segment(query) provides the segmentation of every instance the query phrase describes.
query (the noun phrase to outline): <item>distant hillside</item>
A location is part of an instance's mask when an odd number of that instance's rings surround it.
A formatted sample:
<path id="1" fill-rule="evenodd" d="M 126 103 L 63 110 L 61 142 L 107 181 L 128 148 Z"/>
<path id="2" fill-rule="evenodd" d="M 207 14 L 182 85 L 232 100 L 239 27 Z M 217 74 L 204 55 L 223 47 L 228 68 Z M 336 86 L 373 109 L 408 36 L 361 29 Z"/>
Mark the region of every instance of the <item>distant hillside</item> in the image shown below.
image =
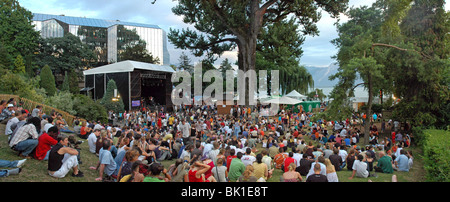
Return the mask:
<path id="1" fill-rule="evenodd" d="M 328 80 L 328 77 L 336 73 L 339 67 L 337 65 L 331 64 L 327 67 L 326 67 L 306 66 L 306 68 L 312 76 L 314 80 L 314 87 L 316 88 L 329 87 L 333 87 L 337 82 L 337 80 L 332 81 Z"/>
<path id="2" fill-rule="evenodd" d="M 327 67 L 307 66 L 305 66 L 306 68 L 312 76 L 314 80 L 314 88 L 332 87 L 337 84 L 338 80 L 337 79 L 332 81 L 328 79 L 330 75 L 336 74 L 338 71 L 339 66 L 334 64 L 331 64 Z M 363 80 L 359 79 L 354 83 L 361 83 L 362 81 Z"/>

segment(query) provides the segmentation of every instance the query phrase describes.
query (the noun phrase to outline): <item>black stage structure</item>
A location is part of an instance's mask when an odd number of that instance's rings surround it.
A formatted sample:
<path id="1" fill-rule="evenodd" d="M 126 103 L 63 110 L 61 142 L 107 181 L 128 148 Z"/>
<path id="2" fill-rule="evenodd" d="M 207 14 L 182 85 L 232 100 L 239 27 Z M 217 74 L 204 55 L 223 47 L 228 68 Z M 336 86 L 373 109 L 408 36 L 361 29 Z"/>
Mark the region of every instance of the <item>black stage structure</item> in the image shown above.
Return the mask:
<path id="1" fill-rule="evenodd" d="M 116 82 L 118 92 L 122 98 L 126 110 L 138 109 L 145 106 L 153 109 L 156 107 L 164 107 L 170 111 L 172 108 L 171 94 L 172 88 L 171 75 L 175 72 L 170 66 L 153 64 L 128 60 L 102 66 L 88 70 L 83 71 L 85 83 L 85 89 L 93 90 L 91 94 L 95 100 L 102 99 L 105 92 L 108 81 L 111 79 Z"/>

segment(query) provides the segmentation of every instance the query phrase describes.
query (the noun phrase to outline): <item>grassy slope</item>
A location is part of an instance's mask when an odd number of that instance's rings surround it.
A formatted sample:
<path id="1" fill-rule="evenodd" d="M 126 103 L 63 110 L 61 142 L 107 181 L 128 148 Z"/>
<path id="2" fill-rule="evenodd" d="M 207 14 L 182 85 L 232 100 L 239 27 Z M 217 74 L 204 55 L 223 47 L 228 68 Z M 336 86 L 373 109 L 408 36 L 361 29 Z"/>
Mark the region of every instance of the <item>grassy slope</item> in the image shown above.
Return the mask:
<path id="1" fill-rule="evenodd" d="M 90 170 L 89 167 L 97 165 L 98 157 L 92 154 L 88 150 L 88 144 L 87 141 L 81 144 L 81 159 L 83 163 L 80 165 L 80 169 L 84 172 L 85 177 L 79 178 L 71 177 L 71 170 L 65 178 L 61 179 L 57 179 L 52 177 L 47 174 L 47 161 L 39 161 L 34 159 L 30 159 L 24 164 L 22 172 L 18 175 L 0 178 L 0 182 L 95 182 L 95 180 L 99 175 L 98 171 Z M 397 175 L 399 182 L 425 182 L 423 165 L 421 157 L 421 151 L 417 148 L 409 148 L 412 150 L 415 157 L 413 167 L 409 173 L 393 171 L 395 175 Z M 378 177 L 370 177 L 367 179 L 358 178 L 356 177 L 351 180 L 347 179 L 351 176 L 352 172 L 345 169 L 337 173 L 340 182 L 365 182 L 369 179 L 375 182 L 390 182 L 391 180 L 392 174 L 387 174 L 377 173 Z M 5 125 L 0 123 L 0 159 L 7 160 L 20 160 L 16 152 L 10 149 L 7 143 L 7 138 L 4 134 Z M 267 181 L 271 182 L 278 182 L 282 174 L 282 170 L 275 170 L 272 178 Z M 164 161 L 162 163 L 166 168 L 176 160 Z M 362 138 L 359 142 L 363 142 Z M 304 176 L 302 177 L 306 180 Z"/>

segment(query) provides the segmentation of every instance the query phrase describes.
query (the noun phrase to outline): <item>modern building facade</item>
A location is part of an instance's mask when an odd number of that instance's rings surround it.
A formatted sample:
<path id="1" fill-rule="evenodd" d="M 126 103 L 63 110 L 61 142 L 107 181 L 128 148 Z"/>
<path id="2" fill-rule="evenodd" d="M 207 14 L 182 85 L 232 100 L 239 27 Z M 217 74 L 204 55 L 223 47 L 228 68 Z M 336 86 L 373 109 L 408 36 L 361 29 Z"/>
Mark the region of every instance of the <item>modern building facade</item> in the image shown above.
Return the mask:
<path id="1" fill-rule="evenodd" d="M 99 63 L 113 63 L 119 61 L 120 53 L 124 51 L 126 47 L 138 44 L 145 45 L 146 49 L 154 57 L 158 57 L 161 65 L 170 65 L 170 55 L 167 48 L 167 39 L 166 32 L 156 25 L 152 25 L 139 23 L 124 22 L 117 20 L 106 20 L 78 17 L 72 17 L 61 15 L 54 15 L 33 13 L 33 23 L 37 31 L 40 31 L 41 37 L 45 38 L 62 37 L 66 34 L 69 33 L 79 37 L 83 43 L 87 44 L 94 52 L 98 59 Z"/>

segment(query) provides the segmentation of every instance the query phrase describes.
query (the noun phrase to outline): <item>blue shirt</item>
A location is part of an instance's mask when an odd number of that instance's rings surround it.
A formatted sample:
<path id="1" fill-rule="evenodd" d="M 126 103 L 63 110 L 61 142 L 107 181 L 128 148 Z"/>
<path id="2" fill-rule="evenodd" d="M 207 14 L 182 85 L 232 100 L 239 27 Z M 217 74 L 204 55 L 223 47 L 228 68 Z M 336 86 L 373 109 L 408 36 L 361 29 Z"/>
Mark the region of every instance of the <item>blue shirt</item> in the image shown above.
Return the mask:
<path id="1" fill-rule="evenodd" d="M 104 150 L 102 147 L 99 152 L 99 158 L 100 164 L 105 164 L 104 173 L 108 175 L 109 176 L 111 176 L 114 172 L 116 168 L 116 162 L 115 162 L 113 157 L 110 151 L 108 150 Z"/>
<path id="2" fill-rule="evenodd" d="M 409 160 L 407 156 L 403 154 L 402 154 L 398 156 L 395 160 L 398 164 L 397 163 L 399 171 L 402 171 L 409 172 L 409 167 L 408 162 Z"/>
<path id="3" fill-rule="evenodd" d="M 345 138 L 344 140 L 347 146 L 350 146 L 350 139 L 349 138 Z"/>

